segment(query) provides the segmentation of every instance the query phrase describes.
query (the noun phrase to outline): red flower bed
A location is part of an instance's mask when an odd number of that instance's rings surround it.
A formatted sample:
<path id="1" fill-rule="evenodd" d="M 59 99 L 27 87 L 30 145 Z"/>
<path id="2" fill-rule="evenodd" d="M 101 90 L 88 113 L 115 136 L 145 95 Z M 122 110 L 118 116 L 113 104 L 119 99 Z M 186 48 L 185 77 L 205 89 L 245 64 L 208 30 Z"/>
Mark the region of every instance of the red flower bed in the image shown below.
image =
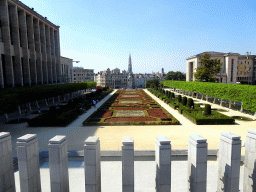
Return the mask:
<path id="1" fill-rule="evenodd" d="M 148 113 L 150 116 L 162 118 L 168 118 L 168 116 L 166 115 L 162 109 L 151 109 L 147 111 L 149 112 Z"/>
<path id="2" fill-rule="evenodd" d="M 149 108 L 147 107 L 120 107 L 116 108 L 112 108 L 115 110 L 146 110 Z"/>
<path id="3" fill-rule="evenodd" d="M 147 117 L 118 117 L 116 118 L 106 119 L 105 122 L 109 122 L 124 121 L 157 121 L 153 118 Z"/>
<path id="4" fill-rule="evenodd" d="M 111 117 L 113 113 L 114 112 L 110 110 L 106 110 L 106 111 L 102 117 L 103 118 Z"/>

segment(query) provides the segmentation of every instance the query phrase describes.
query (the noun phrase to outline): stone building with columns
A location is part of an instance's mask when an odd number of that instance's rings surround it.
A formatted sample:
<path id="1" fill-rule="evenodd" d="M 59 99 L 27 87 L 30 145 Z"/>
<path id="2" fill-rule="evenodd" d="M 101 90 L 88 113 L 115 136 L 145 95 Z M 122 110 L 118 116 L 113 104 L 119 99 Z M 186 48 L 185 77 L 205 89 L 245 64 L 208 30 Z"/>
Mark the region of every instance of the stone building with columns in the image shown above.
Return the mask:
<path id="1" fill-rule="evenodd" d="M 220 62 L 223 63 L 220 73 L 215 76 L 215 78 L 219 79 L 220 84 L 221 83 L 225 83 L 232 84 L 236 83 L 237 77 L 237 73 L 238 57 L 241 55 L 237 53 L 229 53 L 215 52 L 211 51 L 213 52 L 204 52 L 190 57 L 186 59 L 186 81 L 195 81 L 194 75 L 192 75 L 196 72 L 196 68 L 202 66 L 200 62 L 200 57 L 204 55 L 205 53 L 209 53 L 211 55 L 211 59 L 215 59 L 216 58 L 220 59 Z"/>
<path id="2" fill-rule="evenodd" d="M 60 59 L 59 27 L 47 20 L 47 18 L 40 15 L 32 8 L 30 8 L 18 0 L 1 0 L 0 3 L 0 84 L 1 88 L 10 87 L 15 87 L 27 85 L 37 85 L 58 83 L 62 82 L 61 74 Z"/>
<path id="3" fill-rule="evenodd" d="M 60 60 L 61 74 L 61 81 L 64 83 L 72 83 L 73 81 L 72 75 L 73 71 L 73 59 L 68 58 L 60 56 Z"/>

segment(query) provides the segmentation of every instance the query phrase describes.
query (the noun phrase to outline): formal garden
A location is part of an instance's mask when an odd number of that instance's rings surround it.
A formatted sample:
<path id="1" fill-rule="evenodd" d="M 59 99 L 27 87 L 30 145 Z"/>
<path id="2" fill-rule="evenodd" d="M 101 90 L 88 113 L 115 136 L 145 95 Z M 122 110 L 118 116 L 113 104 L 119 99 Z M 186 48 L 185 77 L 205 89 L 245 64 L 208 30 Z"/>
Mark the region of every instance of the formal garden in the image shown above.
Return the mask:
<path id="1" fill-rule="evenodd" d="M 142 90 L 118 90 L 115 94 L 87 119 L 83 123 L 84 126 L 103 125 L 111 125 L 109 126 L 118 125 L 179 125 L 180 123 L 179 121 L 163 108 L 154 100 L 147 94 Z"/>
<path id="2" fill-rule="evenodd" d="M 206 103 L 203 107 L 201 103 L 195 103 L 193 99 L 191 98 L 188 99 L 186 96 L 176 95 L 175 94 L 175 93 L 170 91 L 166 91 L 158 87 L 153 87 L 149 89 L 149 91 L 160 99 L 161 99 L 174 109 L 178 110 L 180 114 L 181 114 L 188 119 L 194 123 L 198 125 L 207 125 L 224 124 L 222 125 L 231 124 L 235 124 L 235 118 L 219 113 L 217 109 L 211 109 L 211 105 Z"/>

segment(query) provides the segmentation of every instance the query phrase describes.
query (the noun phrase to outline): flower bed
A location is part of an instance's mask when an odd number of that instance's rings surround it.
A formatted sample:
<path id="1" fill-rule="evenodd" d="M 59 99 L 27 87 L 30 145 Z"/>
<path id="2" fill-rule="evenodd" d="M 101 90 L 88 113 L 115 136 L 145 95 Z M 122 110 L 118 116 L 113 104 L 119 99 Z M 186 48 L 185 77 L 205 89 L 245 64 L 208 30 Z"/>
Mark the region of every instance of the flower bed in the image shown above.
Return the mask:
<path id="1" fill-rule="evenodd" d="M 150 97 L 142 90 L 133 90 L 132 94 L 127 94 L 126 90 L 119 90 L 103 105 L 87 119 L 83 123 L 83 125 L 127 125 L 177 125 L 181 123 L 175 118 Z"/>

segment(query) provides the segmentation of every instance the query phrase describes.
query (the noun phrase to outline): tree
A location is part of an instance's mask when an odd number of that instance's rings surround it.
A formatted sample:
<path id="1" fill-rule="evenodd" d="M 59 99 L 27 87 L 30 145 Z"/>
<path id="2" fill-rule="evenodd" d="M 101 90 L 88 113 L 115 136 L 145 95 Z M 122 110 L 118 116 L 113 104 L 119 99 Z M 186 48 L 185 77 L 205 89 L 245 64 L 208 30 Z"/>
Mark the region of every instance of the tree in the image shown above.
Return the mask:
<path id="1" fill-rule="evenodd" d="M 166 75 L 165 80 L 182 80 L 180 81 L 185 80 L 186 80 L 186 75 L 181 73 L 180 71 L 175 72 L 173 71 L 169 71 Z"/>
<path id="2" fill-rule="evenodd" d="M 151 84 L 155 85 L 157 88 L 159 85 L 159 80 L 157 79 L 151 79 L 153 80 L 148 80 L 146 83 L 146 87 L 150 87 Z"/>
<path id="3" fill-rule="evenodd" d="M 198 62 L 202 64 L 202 66 L 198 67 L 197 68 L 195 74 L 194 72 L 194 76 L 196 80 L 197 81 L 214 82 L 219 79 L 213 77 L 216 75 L 220 72 L 222 64 L 218 58 L 214 59 L 210 59 L 211 55 L 207 53 L 204 54 L 204 55 L 200 57 L 200 60 L 202 61 Z"/>

